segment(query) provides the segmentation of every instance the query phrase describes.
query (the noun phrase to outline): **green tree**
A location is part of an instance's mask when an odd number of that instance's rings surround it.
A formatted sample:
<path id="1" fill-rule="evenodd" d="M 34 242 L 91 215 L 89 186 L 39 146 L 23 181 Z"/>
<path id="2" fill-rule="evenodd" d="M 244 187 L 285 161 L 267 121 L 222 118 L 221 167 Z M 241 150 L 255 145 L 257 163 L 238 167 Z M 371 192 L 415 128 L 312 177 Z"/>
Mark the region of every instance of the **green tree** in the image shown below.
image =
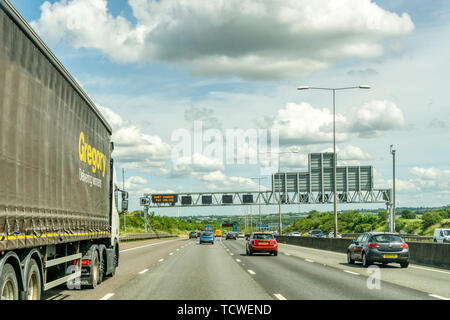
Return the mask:
<path id="1" fill-rule="evenodd" d="M 438 213 L 440 212 L 432 211 L 427 211 L 422 217 L 422 229 L 424 230 L 435 224 L 437 224 L 443 220 L 442 216 Z"/>
<path id="2" fill-rule="evenodd" d="M 416 214 L 413 212 L 407 209 L 403 210 L 402 209 L 401 216 L 402 218 L 407 219 L 414 219 L 416 218 Z"/>
<path id="3" fill-rule="evenodd" d="M 380 210 L 378 213 L 378 221 L 381 223 L 387 221 L 387 211 L 385 210 Z"/>

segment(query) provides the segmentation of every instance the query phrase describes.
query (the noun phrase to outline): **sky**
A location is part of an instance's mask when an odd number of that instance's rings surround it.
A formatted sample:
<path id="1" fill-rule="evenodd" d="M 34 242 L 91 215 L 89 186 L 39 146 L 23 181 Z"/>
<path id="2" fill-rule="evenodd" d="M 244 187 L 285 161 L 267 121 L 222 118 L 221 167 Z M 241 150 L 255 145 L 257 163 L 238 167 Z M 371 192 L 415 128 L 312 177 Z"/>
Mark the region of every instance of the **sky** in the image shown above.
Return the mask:
<path id="1" fill-rule="evenodd" d="M 220 141 L 231 130 L 278 133 L 279 149 L 269 143 L 268 150 L 298 151 L 281 157 L 280 171 L 306 171 L 308 153 L 332 151 L 332 96 L 330 91 L 315 90 L 297 91 L 298 86 L 335 87 L 371 86 L 370 90 L 359 89 L 338 91 L 336 97 L 336 121 L 338 165 L 374 165 L 376 188 L 392 187 L 392 158 L 389 145 L 395 145 L 397 170 L 396 188 L 397 206 L 441 206 L 450 204 L 450 93 L 448 88 L 450 45 L 450 3 L 446 1 L 391 0 L 381 1 L 357 0 L 285 0 L 281 1 L 241 0 L 202 1 L 198 0 L 51 0 L 10 0 L 94 101 L 113 128 L 114 155 L 118 181 L 122 181 L 121 168 L 125 168 L 125 188 L 130 191 L 130 210 L 140 209 L 138 199 L 144 193 L 232 191 L 258 190 L 258 182 L 250 178 L 260 176 L 268 161 L 258 143 L 250 139 L 237 144 L 236 150 L 219 150 L 223 144 L 203 142 L 203 151 L 195 147 L 195 128 L 201 127 Z M 181 209 L 179 215 L 206 214 L 242 214 L 246 208 L 215 208 Z M 329 206 L 290 206 L 287 211 L 331 210 Z M 173 216 L 178 213 L 173 209 L 158 209 L 157 213 Z M 277 213 L 277 207 L 263 207 L 263 213 Z M 270 188 L 270 178 L 261 182 L 263 188 Z M 249 161 L 256 156 L 257 163 Z M 360 206 L 370 208 L 380 205 Z"/>

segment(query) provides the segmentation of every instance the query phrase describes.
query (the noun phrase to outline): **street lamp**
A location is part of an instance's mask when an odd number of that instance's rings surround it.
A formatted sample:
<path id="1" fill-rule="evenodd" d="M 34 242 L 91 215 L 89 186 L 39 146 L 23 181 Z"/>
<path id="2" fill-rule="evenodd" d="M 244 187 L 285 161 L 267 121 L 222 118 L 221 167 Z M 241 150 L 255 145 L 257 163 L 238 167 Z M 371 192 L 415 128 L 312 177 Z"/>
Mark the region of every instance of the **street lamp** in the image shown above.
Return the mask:
<path id="1" fill-rule="evenodd" d="M 336 107 L 336 91 L 340 90 L 357 89 L 371 89 L 371 87 L 367 85 L 362 85 L 358 86 L 351 87 L 333 88 L 325 88 L 319 87 L 301 86 L 297 89 L 301 91 L 303 90 L 307 90 L 311 89 L 333 91 L 333 148 L 334 152 L 333 156 L 334 160 L 333 171 L 333 182 L 334 204 L 334 237 L 337 237 L 338 228 L 337 209 L 337 197 L 336 192 L 337 194 L 336 181 L 336 168 L 337 164 L 336 147 L 336 111 L 335 113 Z"/>
<path id="2" fill-rule="evenodd" d="M 390 231 L 391 232 L 395 232 L 395 225 L 396 207 L 396 196 L 395 191 L 396 193 L 395 186 L 395 178 L 396 180 L 395 171 L 395 160 L 396 150 L 395 150 L 393 145 L 391 145 L 390 148 L 390 153 L 392 154 L 393 158 L 393 201 L 391 218 Z"/>
<path id="3" fill-rule="evenodd" d="M 274 154 L 272 153 L 278 154 L 278 196 L 279 216 L 279 234 L 281 237 L 282 233 L 282 224 L 281 205 L 281 195 L 280 184 L 281 186 L 280 179 L 280 155 L 283 154 L 296 154 L 300 152 L 298 151 L 288 151 L 284 152 L 265 152 L 260 154 Z"/>
<path id="4" fill-rule="evenodd" d="M 259 213 L 259 217 L 260 233 L 262 230 L 262 225 L 261 208 L 260 198 L 261 196 L 261 190 L 260 188 L 261 184 L 261 180 L 266 179 L 268 178 L 266 177 L 259 177 L 257 178 L 250 178 L 253 180 L 258 180 L 259 182 L 258 195 Z"/>

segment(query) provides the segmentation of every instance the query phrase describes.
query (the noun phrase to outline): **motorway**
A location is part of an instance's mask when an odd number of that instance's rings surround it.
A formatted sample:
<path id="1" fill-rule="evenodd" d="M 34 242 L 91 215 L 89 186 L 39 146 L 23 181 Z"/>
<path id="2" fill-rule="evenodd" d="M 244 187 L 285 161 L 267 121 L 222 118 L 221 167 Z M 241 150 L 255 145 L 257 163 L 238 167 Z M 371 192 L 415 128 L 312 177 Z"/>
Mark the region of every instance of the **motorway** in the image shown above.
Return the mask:
<path id="1" fill-rule="evenodd" d="M 369 274 L 372 269 L 365 269 L 359 264 L 347 265 L 345 254 L 296 246 L 279 244 L 279 256 L 259 255 L 249 256 L 245 255 L 245 243 L 244 239 L 228 240 L 217 238 L 214 245 L 199 245 L 197 240 L 178 239 L 154 240 L 122 244 L 119 267 L 114 278 L 108 278 L 95 290 L 52 290 L 46 293 L 45 299 L 90 300 L 206 300 L 306 300 L 317 299 L 324 300 L 347 299 L 370 300 L 401 300 L 450 299 L 450 271 L 441 269 L 410 264 L 409 269 L 402 269 L 396 264 L 375 268 L 375 273 Z M 371 277 L 379 275 L 379 282 Z"/>

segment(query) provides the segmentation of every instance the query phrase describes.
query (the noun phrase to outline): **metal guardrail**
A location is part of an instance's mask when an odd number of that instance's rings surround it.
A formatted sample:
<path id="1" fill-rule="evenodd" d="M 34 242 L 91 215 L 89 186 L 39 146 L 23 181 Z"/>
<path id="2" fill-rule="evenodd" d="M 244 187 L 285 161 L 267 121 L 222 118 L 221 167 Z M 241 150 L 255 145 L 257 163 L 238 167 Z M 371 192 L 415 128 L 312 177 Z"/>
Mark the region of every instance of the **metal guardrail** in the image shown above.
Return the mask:
<path id="1" fill-rule="evenodd" d="M 137 234 L 125 234 L 120 236 L 119 239 L 122 242 L 133 241 L 142 240 L 153 239 L 170 238 L 174 238 L 178 236 L 174 235 L 171 235 L 167 233 L 141 233 Z"/>

